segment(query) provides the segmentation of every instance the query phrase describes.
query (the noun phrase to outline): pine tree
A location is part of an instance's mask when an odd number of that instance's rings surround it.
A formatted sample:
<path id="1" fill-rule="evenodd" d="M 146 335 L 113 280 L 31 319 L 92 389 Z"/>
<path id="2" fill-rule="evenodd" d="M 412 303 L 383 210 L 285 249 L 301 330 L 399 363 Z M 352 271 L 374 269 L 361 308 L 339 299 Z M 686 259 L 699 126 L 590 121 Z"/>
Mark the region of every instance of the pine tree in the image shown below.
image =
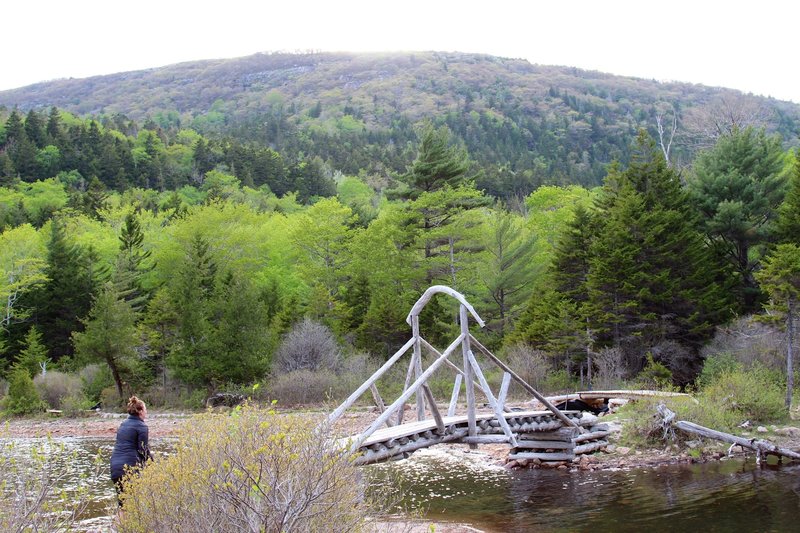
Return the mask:
<path id="1" fill-rule="evenodd" d="M 597 204 L 599 227 L 590 249 L 591 255 L 587 285 L 589 289 L 589 309 L 595 329 L 616 347 L 626 348 L 630 355 L 637 354 L 633 363 L 642 364 L 644 352 L 668 341 L 684 347 L 695 355 L 688 362 L 667 354 L 663 363 L 670 367 L 676 380 L 682 383 L 690 381 L 699 369 L 699 349 L 716 326 L 729 318 L 732 304 L 728 298 L 726 271 L 695 229 L 695 218 L 677 175 L 669 168 L 651 139 L 640 134 L 635 155 L 625 172 L 612 172 Z"/>
<path id="2" fill-rule="evenodd" d="M 42 341 L 42 335 L 36 326 L 31 326 L 24 340 L 23 348 L 18 355 L 16 361 L 11 369 L 23 369 L 29 373 L 30 377 L 34 377 L 43 370 L 41 365 L 47 363 L 47 349 Z"/>
<path id="3" fill-rule="evenodd" d="M 439 190 L 446 186 L 455 188 L 464 183 L 466 179 L 466 173 L 469 167 L 469 160 L 465 151 L 450 145 L 450 130 L 445 126 L 436 129 L 429 123 L 422 131 L 418 153 L 417 157 L 406 175 L 402 178 L 411 189 L 404 196 L 414 199 L 424 192 L 431 192 Z"/>
<path id="4" fill-rule="evenodd" d="M 783 171 L 783 151 L 779 137 L 768 137 L 765 132 L 747 128 L 722 136 L 712 150 L 700 154 L 696 159 L 688 184 L 694 203 L 701 215 L 701 227 L 711 241 L 722 250 L 740 277 L 741 303 L 743 312 L 754 312 L 759 308 L 762 295 L 753 275 L 774 236 L 774 224 L 778 208 L 784 196 L 786 178 Z"/>
<path id="5" fill-rule="evenodd" d="M 794 162 L 785 198 L 779 210 L 779 215 L 777 223 L 778 227 L 779 241 L 786 243 L 794 243 L 800 245 L 800 148 L 794 153 Z"/>
<path id="6" fill-rule="evenodd" d="M 123 298 L 127 301 L 136 312 L 141 312 L 147 301 L 148 295 L 142 286 L 142 277 L 155 266 L 146 264 L 151 255 L 151 251 L 143 249 L 144 235 L 138 218 L 134 212 L 130 212 L 125 217 L 119 238 L 120 242 L 120 252 L 117 257 L 114 278 L 115 285 Z"/>
<path id="7" fill-rule="evenodd" d="M 94 263 L 91 250 L 87 252 L 68 242 L 65 223 L 60 217 L 51 220 L 50 237 L 47 244 L 47 265 L 44 272 L 48 281 L 32 294 L 31 298 L 35 304 L 35 323 L 47 334 L 45 339 L 49 355 L 55 362 L 73 353 L 73 347 L 70 339 L 73 331 L 80 331 L 84 328 L 79 319 L 87 314 L 90 308 L 95 287 L 99 274 Z"/>
<path id="8" fill-rule="evenodd" d="M 763 269 L 756 273 L 757 278 L 771 298 L 767 308 L 781 318 L 787 334 L 787 351 L 786 364 L 787 386 L 785 406 L 790 410 L 793 395 L 794 381 L 794 370 L 793 366 L 794 352 L 795 324 L 800 298 L 800 246 L 793 243 L 778 245 L 771 255 L 766 258 Z"/>

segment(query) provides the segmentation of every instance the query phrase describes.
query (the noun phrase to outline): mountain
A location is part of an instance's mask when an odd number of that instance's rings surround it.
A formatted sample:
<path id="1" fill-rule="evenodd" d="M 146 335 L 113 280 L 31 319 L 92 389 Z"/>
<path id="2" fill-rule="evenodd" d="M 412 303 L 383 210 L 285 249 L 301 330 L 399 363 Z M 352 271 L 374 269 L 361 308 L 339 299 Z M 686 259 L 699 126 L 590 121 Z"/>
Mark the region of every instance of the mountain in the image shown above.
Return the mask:
<path id="1" fill-rule="evenodd" d="M 645 128 L 658 140 L 658 117 L 665 125 L 665 147 L 674 115 L 677 128 L 669 159 L 683 166 L 724 127 L 754 124 L 781 135 L 787 148 L 800 145 L 800 104 L 742 94 L 734 90 L 682 83 L 664 83 L 566 67 L 534 65 L 524 60 L 473 54 L 426 52 L 381 54 L 322 53 L 304 54 L 257 54 L 241 58 L 187 62 L 160 68 L 79 79 L 57 80 L 0 92 L 0 106 L 23 110 L 56 107 L 78 114 L 105 118 L 120 115 L 139 121 L 151 121 L 166 132 L 190 127 L 205 135 L 227 136 L 271 147 L 286 155 L 319 156 L 330 171 L 390 175 L 403 172 L 415 155 L 416 125 L 425 120 L 448 125 L 470 152 L 479 185 L 500 197 L 522 193 L 542 183 L 599 184 L 611 160 L 627 161 L 631 143 L 638 129 Z"/>

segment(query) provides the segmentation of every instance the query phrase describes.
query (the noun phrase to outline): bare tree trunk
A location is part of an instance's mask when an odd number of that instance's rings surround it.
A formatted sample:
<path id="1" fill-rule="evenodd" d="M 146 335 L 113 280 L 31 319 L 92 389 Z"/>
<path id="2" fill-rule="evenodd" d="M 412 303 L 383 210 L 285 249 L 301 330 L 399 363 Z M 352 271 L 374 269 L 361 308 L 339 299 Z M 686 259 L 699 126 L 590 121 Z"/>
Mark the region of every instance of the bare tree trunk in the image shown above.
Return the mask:
<path id="1" fill-rule="evenodd" d="M 668 167 L 671 167 L 670 158 L 670 153 L 671 147 L 677 128 L 677 116 L 674 107 L 670 105 L 669 110 L 672 114 L 672 119 L 671 124 L 668 125 L 669 131 L 665 131 L 665 128 L 666 112 L 656 112 L 656 118 L 657 130 L 659 138 L 659 144 Z"/>

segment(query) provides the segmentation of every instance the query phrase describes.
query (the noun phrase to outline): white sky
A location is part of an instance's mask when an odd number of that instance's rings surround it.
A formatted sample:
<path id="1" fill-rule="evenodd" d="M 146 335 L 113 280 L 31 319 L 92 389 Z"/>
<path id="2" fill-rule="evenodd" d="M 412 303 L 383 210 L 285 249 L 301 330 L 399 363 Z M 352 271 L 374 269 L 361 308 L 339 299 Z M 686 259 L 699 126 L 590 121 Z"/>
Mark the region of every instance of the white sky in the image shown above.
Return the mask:
<path id="1" fill-rule="evenodd" d="M 365 51 L 404 51 L 427 50 L 472 52 L 526 59 L 533 63 L 571 66 L 664 81 L 680 81 L 732 88 L 800 103 L 800 31 L 800 3 L 795 0 L 663 0 L 659 2 L 644 0 L 482 0 L 382 0 L 222 0 L 8 0 L 0 10 L 0 34 L 3 46 L 0 62 L 0 91 L 54 78 L 81 77 L 161 66 L 183 61 L 244 56 L 257 52 L 282 50 Z"/>

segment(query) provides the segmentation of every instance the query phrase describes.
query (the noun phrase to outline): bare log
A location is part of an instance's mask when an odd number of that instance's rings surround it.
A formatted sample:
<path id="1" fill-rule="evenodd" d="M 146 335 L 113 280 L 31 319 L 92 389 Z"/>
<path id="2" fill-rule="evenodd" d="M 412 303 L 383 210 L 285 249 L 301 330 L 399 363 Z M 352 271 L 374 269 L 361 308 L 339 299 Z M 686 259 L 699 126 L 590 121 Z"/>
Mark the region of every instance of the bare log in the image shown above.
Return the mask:
<path id="1" fill-rule="evenodd" d="M 762 439 L 749 439 L 718 431 L 686 421 L 674 421 L 676 414 L 663 404 L 659 404 L 657 410 L 667 425 L 671 425 L 680 430 L 689 433 L 695 434 L 706 438 L 718 440 L 756 451 L 756 461 L 759 465 L 765 455 L 774 455 L 782 457 L 787 457 L 791 459 L 800 460 L 800 453 L 785 448 L 781 448 L 770 442 Z"/>

